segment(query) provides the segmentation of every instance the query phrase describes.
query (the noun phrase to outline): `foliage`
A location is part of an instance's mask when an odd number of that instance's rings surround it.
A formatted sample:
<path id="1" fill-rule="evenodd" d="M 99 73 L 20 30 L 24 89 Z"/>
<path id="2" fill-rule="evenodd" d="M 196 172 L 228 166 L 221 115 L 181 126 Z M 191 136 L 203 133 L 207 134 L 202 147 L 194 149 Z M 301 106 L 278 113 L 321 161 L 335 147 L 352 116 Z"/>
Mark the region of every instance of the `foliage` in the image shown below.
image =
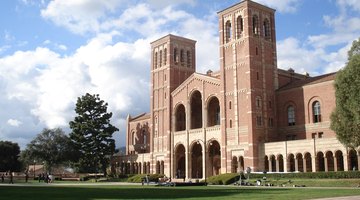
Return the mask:
<path id="1" fill-rule="evenodd" d="M 336 107 L 334 111 L 331 115 L 331 129 L 335 131 L 338 139 L 343 144 L 348 147 L 355 148 L 360 146 L 360 96 L 358 93 L 360 90 L 360 38 L 358 41 L 354 41 L 353 45 L 350 51 L 348 52 L 349 58 L 348 62 L 345 68 L 337 73 L 335 81 L 335 85 Z"/>
<path id="2" fill-rule="evenodd" d="M 33 164 L 34 162 L 39 163 L 44 163 L 46 169 L 50 172 L 53 167 L 57 165 L 63 164 L 73 159 L 74 159 L 74 149 L 72 145 L 71 141 L 67 135 L 61 129 L 57 128 L 55 129 L 45 129 L 34 138 L 27 146 L 26 150 L 22 153 L 24 161 L 25 159 L 28 164 Z"/>
<path id="3" fill-rule="evenodd" d="M 99 98 L 99 95 L 92 95 L 88 94 L 78 98 L 75 110 L 77 115 L 74 120 L 69 123 L 72 130 L 70 137 L 79 153 L 79 158 L 76 164 L 79 172 L 85 172 L 96 173 L 100 171 L 106 175 L 106 169 L 109 164 L 110 156 L 115 152 L 115 142 L 112 138 L 113 133 L 119 130 L 109 122 L 113 114 L 107 112 L 107 106 L 109 105 Z"/>
<path id="4" fill-rule="evenodd" d="M 146 174 L 136 174 L 136 175 L 129 177 L 127 181 L 133 183 L 141 183 L 143 179 L 145 179 Z M 163 178 L 165 176 L 162 174 L 149 174 L 148 177 L 149 181 L 152 182 L 158 182 L 159 180 L 159 178 Z"/>
<path id="5" fill-rule="evenodd" d="M 18 144 L 17 143 L 13 143 L 9 141 L 0 141 L 0 172 L 10 171 L 12 172 L 19 171 L 21 168 L 21 164 L 19 160 L 20 148 Z"/>
<path id="6" fill-rule="evenodd" d="M 297 173 L 273 173 L 267 174 L 251 173 L 250 176 L 251 179 L 258 179 L 262 180 L 264 176 L 265 177 L 269 180 L 271 179 L 275 180 L 279 180 L 284 179 L 282 180 L 301 179 L 358 179 L 360 176 L 360 171 L 339 171 L 337 172 L 319 172 Z M 225 174 L 221 174 L 216 176 L 209 177 L 207 180 L 208 184 L 217 185 L 225 185 L 232 184 L 239 180 L 239 174 L 237 173 L 229 173 Z M 241 177 L 245 180 L 247 175 Z"/>

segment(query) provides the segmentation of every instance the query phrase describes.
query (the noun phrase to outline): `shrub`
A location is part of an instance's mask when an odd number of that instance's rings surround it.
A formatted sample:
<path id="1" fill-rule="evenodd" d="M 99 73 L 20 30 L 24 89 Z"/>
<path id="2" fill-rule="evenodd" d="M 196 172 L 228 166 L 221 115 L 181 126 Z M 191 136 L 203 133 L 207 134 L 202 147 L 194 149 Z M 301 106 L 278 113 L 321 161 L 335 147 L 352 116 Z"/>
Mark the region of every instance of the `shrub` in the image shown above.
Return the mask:
<path id="1" fill-rule="evenodd" d="M 138 174 L 130 177 L 129 177 L 127 181 L 129 182 L 136 183 L 141 183 L 144 178 L 145 180 L 146 174 Z M 159 178 L 161 178 L 165 176 L 162 174 L 150 174 L 149 176 L 148 174 L 149 181 L 152 182 L 158 182 Z"/>

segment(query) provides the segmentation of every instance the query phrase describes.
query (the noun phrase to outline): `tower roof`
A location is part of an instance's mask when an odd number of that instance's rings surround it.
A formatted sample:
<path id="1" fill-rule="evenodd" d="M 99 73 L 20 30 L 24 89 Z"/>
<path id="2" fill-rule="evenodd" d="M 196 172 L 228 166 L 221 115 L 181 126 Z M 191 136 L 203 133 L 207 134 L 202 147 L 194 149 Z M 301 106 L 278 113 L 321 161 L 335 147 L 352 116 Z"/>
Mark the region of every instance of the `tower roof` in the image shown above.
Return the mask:
<path id="1" fill-rule="evenodd" d="M 244 0 L 240 2 L 229 7 L 217 12 L 217 14 L 220 14 L 225 11 L 234 7 L 236 7 L 240 5 L 245 4 L 247 3 L 258 7 L 262 7 L 262 8 L 270 10 L 274 12 L 276 11 L 275 9 L 271 8 L 255 2 L 250 0 Z"/>

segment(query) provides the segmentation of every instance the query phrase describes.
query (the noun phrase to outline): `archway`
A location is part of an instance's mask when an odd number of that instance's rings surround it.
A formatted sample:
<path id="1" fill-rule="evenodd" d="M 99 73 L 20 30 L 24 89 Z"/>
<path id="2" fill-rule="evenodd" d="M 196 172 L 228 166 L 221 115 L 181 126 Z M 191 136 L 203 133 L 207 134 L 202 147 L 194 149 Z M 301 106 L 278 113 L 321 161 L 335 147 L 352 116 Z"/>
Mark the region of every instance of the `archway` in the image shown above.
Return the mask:
<path id="1" fill-rule="evenodd" d="M 185 149 L 184 145 L 180 144 L 178 145 L 177 146 L 175 152 L 175 177 L 178 178 L 184 178 L 185 176 L 186 171 L 185 170 Z"/>
<path id="2" fill-rule="evenodd" d="M 202 128 L 202 100 L 201 93 L 198 91 L 193 92 L 193 93 L 191 97 L 191 129 Z"/>
<path id="3" fill-rule="evenodd" d="M 209 143 L 208 148 L 209 161 L 210 165 L 208 168 L 210 170 L 208 175 L 211 176 L 216 175 L 220 175 L 221 161 L 220 144 L 215 140 L 214 140 Z"/>
<path id="4" fill-rule="evenodd" d="M 304 154 L 305 162 L 304 164 L 306 164 L 306 171 L 304 172 L 312 172 L 312 163 L 311 154 L 307 152 L 307 153 Z"/>
<path id="5" fill-rule="evenodd" d="M 175 114 L 176 119 L 175 120 L 175 131 L 182 131 L 186 129 L 186 114 L 184 105 L 180 104 L 182 105 L 177 106 Z"/>
<path id="6" fill-rule="evenodd" d="M 264 159 L 264 170 L 267 172 L 269 172 L 269 163 L 268 156 L 265 156 Z"/>
<path id="7" fill-rule="evenodd" d="M 244 158 L 245 157 L 241 156 L 239 158 L 239 163 L 240 171 L 245 171 L 244 164 Z"/>
<path id="8" fill-rule="evenodd" d="M 288 162 L 289 167 L 288 168 L 290 172 L 294 172 L 295 170 L 295 156 L 293 154 L 289 154 L 288 158 L 289 164 Z"/>
<path id="9" fill-rule="evenodd" d="M 334 171 L 334 157 L 332 152 L 331 151 L 327 151 L 325 155 L 326 155 L 327 167 L 327 171 Z"/>
<path id="10" fill-rule="evenodd" d="M 297 170 L 301 172 L 304 172 L 303 158 L 301 153 L 297 153 L 299 154 L 296 154 L 296 158 L 297 162 L 298 165 Z"/>
<path id="11" fill-rule="evenodd" d="M 237 173 L 238 171 L 238 161 L 236 156 L 234 156 L 232 157 L 231 166 L 231 173 Z"/>
<path id="12" fill-rule="evenodd" d="M 160 161 L 157 161 L 156 164 L 156 174 L 160 174 Z"/>
<path id="13" fill-rule="evenodd" d="M 322 152 L 318 152 L 317 155 L 317 164 L 316 166 L 317 170 L 315 171 L 325 171 L 324 158 L 324 154 Z"/>
<path id="14" fill-rule="evenodd" d="M 342 151 L 338 150 L 340 151 L 336 151 L 335 153 L 336 161 L 337 171 L 344 171 L 344 160 Z"/>
<path id="15" fill-rule="evenodd" d="M 191 156 L 191 169 L 192 169 L 191 173 L 191 177 L 194 178 L 202 178 L 202 158 L 203 160 L 202 151 L 202 147 L 199 142 L 195 142 L 192 147 Z"/>
<path id="16" fill-rule="evenodd" d="M 284 162 L 283 157 L 280 153 L 280 155 L 278 155 L 277 160 L 278 158 L 279 167 L 279 171 L 277 172 L 284 172 Z"/>
<path id="17" fill-rule="evenodd" d="M 271 168 L 271 172 L 276 172 L 277 171 L 276 166 L 276 160 L 274 155 L 272 155 L 270 156 Z"/>
<path id="18" fill-rule="evenodd" d="M 349 158 L 349 170 L 359 170 L 357 169 L 358 167 L 358 161 L 356 151 L 354 149 L 350 149 L 349 152 L 348 156 Z"/>
<path id="19" fill-rule="evenodd" d="M 208 109 L 207 107 L 208 113 L 207 117 L 208 117 L 207 121 L 207 125 L 208 127 L 218 125 L 220 125 L 220 109 L 219 102 L 218 98 L 214 97 L 212 97 L 209 102 L 208 105 Z"/>

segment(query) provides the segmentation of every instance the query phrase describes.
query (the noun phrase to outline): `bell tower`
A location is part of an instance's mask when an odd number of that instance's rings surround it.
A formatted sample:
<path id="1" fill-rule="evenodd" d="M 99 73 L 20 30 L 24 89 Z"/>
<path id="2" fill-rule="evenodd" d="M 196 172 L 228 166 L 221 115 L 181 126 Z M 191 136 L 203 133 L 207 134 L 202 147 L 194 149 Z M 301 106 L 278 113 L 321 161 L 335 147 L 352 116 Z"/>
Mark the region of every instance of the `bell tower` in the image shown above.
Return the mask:
<path id="1" fill-rule="evenodd" d="M 270 138 L 271 138 L 275 129 L 275 97 L 274 92 L 277 87 L 277 69 L 276 48 L 275 25 L 275 10 L 249 0 L 245 0 L 237 4 L 222 11 L 218 12 L 219 21 L 220 51 L 220 61 L 222 88 L 221 110 L 223 110 L 222 129 L 226 131 L 222 140 L 222 152 L 226 152 L 226 159 L 222 159 L 222 166 L 226 166 L 222 170 L 228 172 L 232 170 L 231 165 L 231 161 L 234 156 L 238 158 L 242 156 L 244 162 L 238 167 L 243 168 L 250 167 L 254 171 L 258 171 L 263 170 L 261 151 L 262 144 Z"/>
<path id="2" fill-rule="evenodd" d="M 154 173 L 158 173 L 170 175 L 171 143 L 171 139 L 170 135 L 171 131 L 171 92 L 175 89 L 192 74 L 194 73 L 196 68 L 195 63 L 195 47 L 196 41 L 181 37 L 169 34 L 151 43 L 151 87 L 150 91 L 151 97 L 150 101 L 151 127 L 150 151 L 152 155 L 152 167 Z M 164 166 L 159 167 L 155 165 L 159 162 L 164 164 Z"/>

